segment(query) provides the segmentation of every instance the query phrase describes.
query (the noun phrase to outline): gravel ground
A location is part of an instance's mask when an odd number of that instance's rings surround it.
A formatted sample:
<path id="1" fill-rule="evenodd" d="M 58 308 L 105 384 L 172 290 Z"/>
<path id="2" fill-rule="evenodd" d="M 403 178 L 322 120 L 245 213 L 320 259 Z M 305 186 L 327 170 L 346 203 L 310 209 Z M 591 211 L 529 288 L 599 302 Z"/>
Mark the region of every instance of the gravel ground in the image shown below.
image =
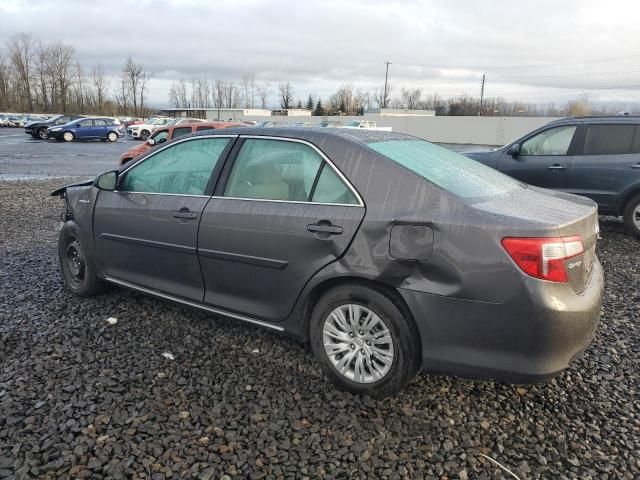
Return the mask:
<path id="1" fill-rule="evenodd" d="M 516 386 L 427 375 L 422 375 L 398 396 L 378 402 L 333 390 L 304 346 L 267 331 L 119 289 L 94 299 L 78 300 L 64 290 L 57 265 L 56 238 L 61 202 L 46 195 L 65 181 L 0 182 L 0 277 L 0 477 L 23 478 L 390 478 L 494 479 L 511 477 L 482 455 L 490 456 L 522 478 L 632 479 L 640 476 L 640 405 L 638 388 L 640 275 L 639 242 L 624 235 L 619 220 L 603 219 L 599 255 L 606 271 L 607 287 L 602 322 L 593 345 L 567 372 L 551 382 L 535 386 Z M 113 326 L 106 321 L 111 316 L 118 320 Z"/>

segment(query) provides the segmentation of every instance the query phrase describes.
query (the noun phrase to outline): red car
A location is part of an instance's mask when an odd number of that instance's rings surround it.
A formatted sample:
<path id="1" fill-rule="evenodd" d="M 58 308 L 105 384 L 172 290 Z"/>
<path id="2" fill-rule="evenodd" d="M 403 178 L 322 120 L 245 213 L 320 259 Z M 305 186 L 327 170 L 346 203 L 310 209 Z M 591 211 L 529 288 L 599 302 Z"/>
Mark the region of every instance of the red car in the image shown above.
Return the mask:
<path id="1" fill-rule="evenodd" d="M 223 128 L 244 126 L 236 122 L 226 122 L 216 121 L 214 122 L 202 122 L 191 124 L 186 124 L 174 125 L 158 129 L 144 143 L 135 146 L 124 152 L 121 156 L 119 164 L 121 166 L 152 148 L 156 145 L 167 142 L 177 137 L 204 130 L 219 129 Z"/>

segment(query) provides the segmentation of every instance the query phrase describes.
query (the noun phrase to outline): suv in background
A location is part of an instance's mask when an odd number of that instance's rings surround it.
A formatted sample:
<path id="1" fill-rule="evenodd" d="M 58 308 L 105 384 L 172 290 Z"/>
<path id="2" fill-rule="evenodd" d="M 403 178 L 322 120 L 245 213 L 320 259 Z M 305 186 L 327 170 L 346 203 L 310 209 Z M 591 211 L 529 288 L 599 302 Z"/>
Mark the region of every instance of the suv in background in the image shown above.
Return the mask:
<path id="1" fill-rule="evenodd" d="M 121 166 L 149 150 L 155 146 L 169 141 L 180 136 L 202 131 L 216 129 L 234 127 L 239 127 L 238 123 L 234 122 L 223 122 L 219 121 L 213 122 L 200 122 L 192 124 L 176 124 L 156 130 L 143 144 L 134 146 L 124 152 L 121 156 L 119 164 Z"/>
<path id="2" fill-rule="evenodd" d="M 567 118 L 554 121 L 504 146 L 491 151 L 465 152 L 467 156 L 531 185 L 558 190 L 589 197 L 597 203 L 601 214 L 623 216 L 626 231 L 640 238 L 640 116 L 589 116 Z"/>

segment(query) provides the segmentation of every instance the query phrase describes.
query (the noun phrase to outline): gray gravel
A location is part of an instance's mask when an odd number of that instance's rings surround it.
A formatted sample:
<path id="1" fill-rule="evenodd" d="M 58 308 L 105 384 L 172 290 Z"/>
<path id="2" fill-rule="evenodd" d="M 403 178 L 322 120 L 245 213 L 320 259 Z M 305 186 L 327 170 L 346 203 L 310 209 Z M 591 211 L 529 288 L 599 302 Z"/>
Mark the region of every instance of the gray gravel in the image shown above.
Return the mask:
<path id="1" fill-rule="evenodd" d="M 607 288 L 602 322 L 593 345 L 571 369 L 546 385 L 517 386 L 422 375 L 398 396 L 380 402 L 343 393 L 330 387 L 306 347 L 267 331 L 119 289 L 94 299 L 80 300 L 65 292 L 57 265 L 56 248 L 57 220 L 62 204 L 46 194 L 65 181 L 0 182 L 0 279 L 0 477 L 23 478 L 372 478 L 406 478 L 489 479 L 510 477 L 481 455 L 490 456 L 522 478 L 632 479 L 640 477 L 640 400 L 638 391 L 640 275 L 639 242 L 624 235 L 620 221 L 602 218 L 603 239 L 598 248 L 606 272 Z M 106 320 L 111 316 L 118 320 L 111 326 Z"/>

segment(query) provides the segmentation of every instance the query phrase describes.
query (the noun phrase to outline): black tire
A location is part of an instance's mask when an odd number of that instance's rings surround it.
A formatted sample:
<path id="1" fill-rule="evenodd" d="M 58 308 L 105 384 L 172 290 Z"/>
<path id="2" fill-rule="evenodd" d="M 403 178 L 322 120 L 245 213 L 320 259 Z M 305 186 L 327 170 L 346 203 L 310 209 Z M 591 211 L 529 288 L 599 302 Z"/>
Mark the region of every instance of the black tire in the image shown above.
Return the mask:
<path id="1" fill-rule="evenodd" d="M 142 130 L 140 133 L 140 139 L 144 141 L 146 141 L 150 135 L 150 132 L 147 130 Z"/>
<path id="2" fill-rule="evenodd" d="M 629 234 L 634 236 L 640 239 L 640 195 L 637 195 L 628 201 L 625 207 L 623 214 L 623 218 L 625 231 Z"/>
<path id="3" fill-rule="evenodd" d="M 89 297 L 97 295 L 101 293 L 106 289 L 106 285 L 97 275 L 97 269 L 94 262 L 83 247 L 80 238 L 78 225 L 71 221 L 67 221 L 63 226 L 60 232 L 58 246 L 59 259 L 61 270 L 66 286 L 76 295 L 83 297 Z"/>
<path id="4" fill-rule="evenodd" d="M 322 295 L 313 308 L 309 326 L 309 336 L 312 349 L 325 374 L 332 383 L 342 389 L 357 394 L 364 394 L 377 398 L 384 398 L 398 392 L 412 380 L 420 368 L 421 362 L 421 347 L 417 328 L 409 312 L 399 303 L 381 289 L 353 283 L 336 287 Z M 393 360 L 391 366 L 380 380 L 363 383 L 357 382 L 340 373 L 332 363 L 324 347 L 323 328 L 331 313 L 337 308 L 349 304 L 360 305 L 377 314 L 388 329 L 393 343 Z"/>
<path id="5" fill-rule="evenodd" d="M 47 140 L 48 138 L 47 129 L 45 128 L 40 128 L 39 130 L 38 128 L 37 134 L 35 137 L 40 139 L 43 140 Z"/>

